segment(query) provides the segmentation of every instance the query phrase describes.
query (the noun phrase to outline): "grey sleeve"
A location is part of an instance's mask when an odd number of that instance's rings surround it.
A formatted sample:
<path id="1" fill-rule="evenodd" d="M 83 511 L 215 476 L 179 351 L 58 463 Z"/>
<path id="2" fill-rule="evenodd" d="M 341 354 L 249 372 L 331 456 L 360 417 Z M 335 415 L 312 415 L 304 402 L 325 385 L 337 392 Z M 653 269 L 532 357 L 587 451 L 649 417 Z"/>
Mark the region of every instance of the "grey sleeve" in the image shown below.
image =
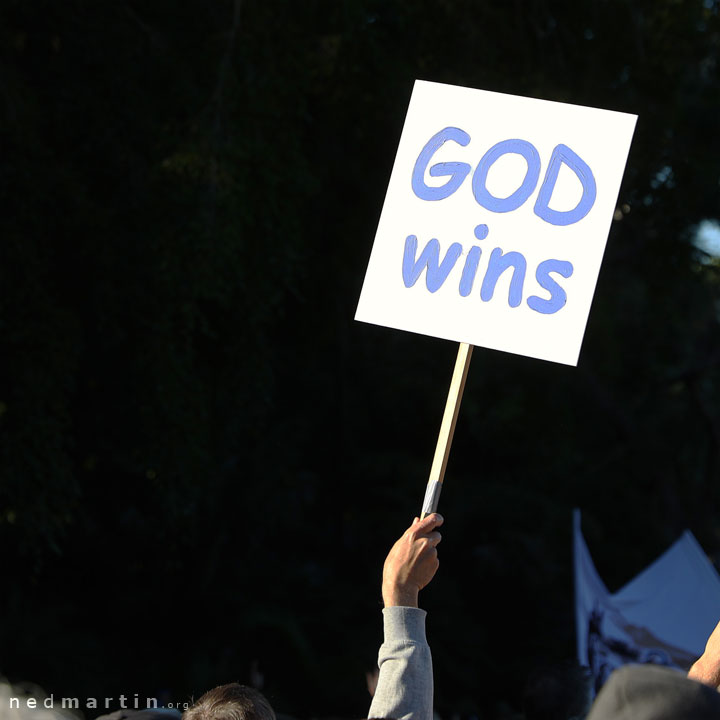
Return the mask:
<path id="1" fill-rule="evenodd" d="M 417 608 L 403 607 L 388 607 L 383 610 L 384 641 L 380 648 L 378 661 L 379 669 L 378 683 L 369 712 L 368 718 L 394 718 L 398 720 L 433 720 L 433 680 L 431 655 L 425 632 L 426 611 Z"/>

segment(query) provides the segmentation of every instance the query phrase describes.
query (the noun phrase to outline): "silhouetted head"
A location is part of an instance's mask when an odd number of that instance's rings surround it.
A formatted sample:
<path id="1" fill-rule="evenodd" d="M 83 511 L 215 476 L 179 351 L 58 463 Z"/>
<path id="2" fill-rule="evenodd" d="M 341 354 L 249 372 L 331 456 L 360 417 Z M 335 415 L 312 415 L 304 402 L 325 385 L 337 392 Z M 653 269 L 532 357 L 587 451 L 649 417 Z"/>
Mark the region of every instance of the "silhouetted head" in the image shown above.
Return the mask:
<path id="1" fill-rule="evenodd" d="M 588 716 L 588 720 L 717 720 L 720 716 L 720 694 L 715 689 L 688 678 L 684 673 L 670 668 L 653 665 L 626 665 L 614 671 L 598 695 Z"/>
<path id="2" fill-rule="evenodd" d="M 527 720 L 566 720 L 585 716 L 589 703 L 589 681 L 587 673 L 576 664 L 567 662 L 538 668 L 531 673 L 525 685 L 523 696 L 523 707 Z"/>

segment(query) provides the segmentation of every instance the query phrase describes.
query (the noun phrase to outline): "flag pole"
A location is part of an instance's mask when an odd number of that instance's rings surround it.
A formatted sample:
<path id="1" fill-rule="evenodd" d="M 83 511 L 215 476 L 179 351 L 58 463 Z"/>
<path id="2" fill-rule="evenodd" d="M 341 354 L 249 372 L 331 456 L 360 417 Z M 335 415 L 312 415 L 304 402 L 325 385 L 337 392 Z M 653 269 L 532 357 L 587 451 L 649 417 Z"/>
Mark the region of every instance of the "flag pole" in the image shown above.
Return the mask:
<path id="1" fill-rule="evenodd" d="M 443 482 L 466 379 L 472 354 L 473 346 L 467 343 L 460 343 L 442 422 L 422 508 L 421 519 L 436 511 Z"/>

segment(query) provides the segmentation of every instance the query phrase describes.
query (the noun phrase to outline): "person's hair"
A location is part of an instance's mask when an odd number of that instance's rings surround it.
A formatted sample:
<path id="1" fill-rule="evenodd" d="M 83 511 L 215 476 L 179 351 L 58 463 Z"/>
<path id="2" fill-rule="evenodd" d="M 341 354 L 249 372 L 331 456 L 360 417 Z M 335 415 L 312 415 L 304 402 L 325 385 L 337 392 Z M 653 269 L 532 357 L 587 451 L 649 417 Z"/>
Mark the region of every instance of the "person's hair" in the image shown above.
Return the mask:
<path id="1" fill-rule="evenodd" d="M 229 683 L 208 691 L 183 713 L 182 720 L 276 720 L 275 713 L 266 698 L 256 689 L 236 683 Z"/>

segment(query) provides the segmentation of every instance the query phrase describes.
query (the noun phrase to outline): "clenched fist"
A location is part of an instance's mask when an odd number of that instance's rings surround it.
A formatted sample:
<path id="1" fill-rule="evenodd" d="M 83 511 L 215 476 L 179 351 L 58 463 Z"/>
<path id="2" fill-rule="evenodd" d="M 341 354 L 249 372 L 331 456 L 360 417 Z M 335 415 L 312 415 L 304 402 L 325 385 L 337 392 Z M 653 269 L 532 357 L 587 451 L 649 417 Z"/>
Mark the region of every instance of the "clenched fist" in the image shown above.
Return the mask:
<path id="1" fill-rule="evenodd" d="M 439 566 L 437 546 L 441 540 L 441 534 L 435 529 L 443 524 L 444 520 L 438 513 L 434 513 L 421 520 L 415 518 L 412 524 L 390 550 L 384 565 L 382 591 L 385 607 L 395 606 L 418 607 L 418 592 L 431 581 Z"/>

